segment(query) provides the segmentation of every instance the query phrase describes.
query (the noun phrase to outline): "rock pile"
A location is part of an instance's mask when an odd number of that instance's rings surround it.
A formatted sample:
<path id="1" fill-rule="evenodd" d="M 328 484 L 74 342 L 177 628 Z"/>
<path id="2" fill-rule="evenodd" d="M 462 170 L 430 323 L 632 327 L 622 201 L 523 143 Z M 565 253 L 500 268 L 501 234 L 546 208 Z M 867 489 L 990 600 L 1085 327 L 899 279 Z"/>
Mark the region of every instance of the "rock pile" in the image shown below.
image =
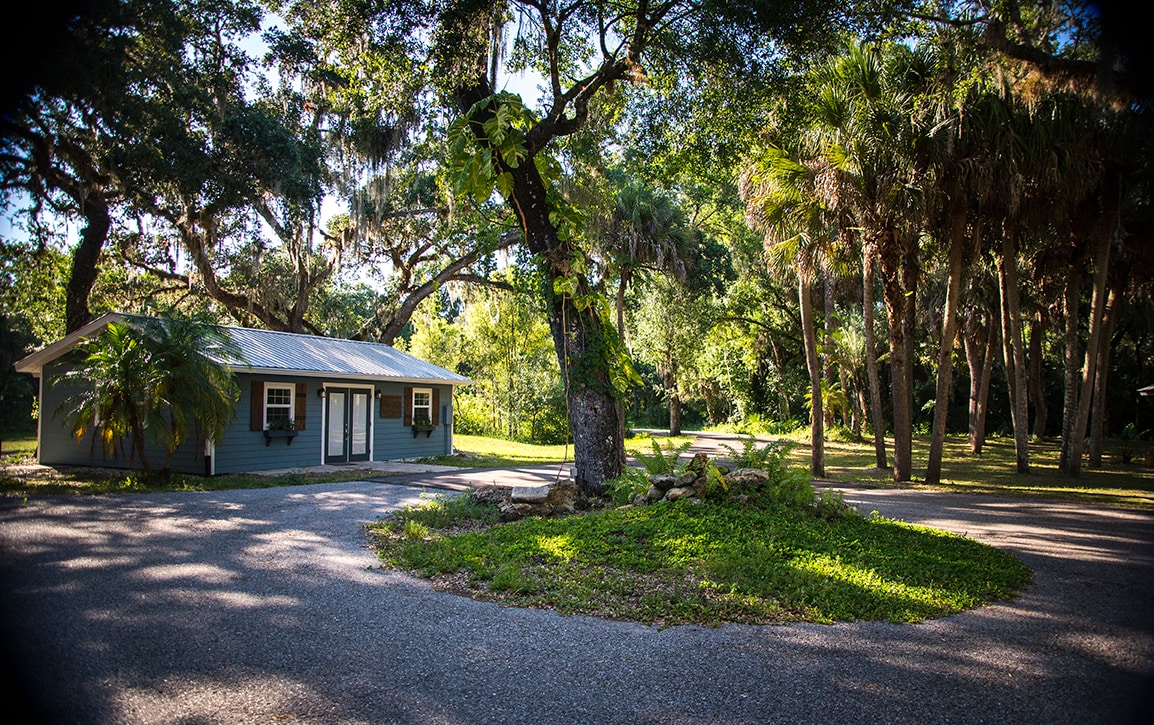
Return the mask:
<path id="1" fill-rule="evenodd" d="M 474 500 L 483 503 L 492 503 L 497 504 L 502 521 L 513 521 L 528 516 L 551 516 L 568 514 L 588 506 L 578 486 L 568 481 L 539 486 L 491 487 L 476 490 L 471 493 Z"/>
<path id="2" fill-rule="evenodd" d="M 670 474 L 655 474 L 649 478 L 650 486 L 646 494 L 639 495 L 632 503 L 637 504 L 651 503 L 663 500 L 674 501 L 687 498 L 699 499 L 712 495 L 727 495 L 732 498 L 742 497 L 768 483 L 770 476 L 768 472 L 754 468 L 743 468 L 732 472 L 725 466 L 716 466 L 710 463 L 706 454 L 698 453 L 686 467 L 684 472 L 678 475 Z M 711 475 L 714 479 L 712 486 L 710 482 Z"/>

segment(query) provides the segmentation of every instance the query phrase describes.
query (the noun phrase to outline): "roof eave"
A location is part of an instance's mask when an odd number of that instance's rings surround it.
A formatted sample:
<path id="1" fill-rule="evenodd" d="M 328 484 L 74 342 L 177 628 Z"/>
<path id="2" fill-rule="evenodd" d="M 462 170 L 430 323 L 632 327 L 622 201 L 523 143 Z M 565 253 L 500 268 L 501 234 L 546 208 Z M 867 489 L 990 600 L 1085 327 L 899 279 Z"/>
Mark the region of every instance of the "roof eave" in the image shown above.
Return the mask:
<path id="1" fill-rule="evenodd" d="M 109 312 L 66 335 L 56 342 L 49 345 L 42 349 L 23 358 L 15 363 L 13 367 L 19 373 L 28 373 L 40 378 L 44 366 L 58 358 L 70 350 L 82 340 L 90 337 L 112 322 L 121 322 L 124 316 L 116 312 Z"/>
<path id="2" fill-rule="evenodd" d="M 238 374 L 276 375 L 291 377 L 301 377 L 334 380 L 353 380 L 375 382 L 387 382 L 430 385 L 446 385 L 457 386 L 475 384 L 472 379 L 427 378 L 375 375 L 330 371 L 315 371 L 262 367 L 253 367 L 242 365 L 228 365 L 231 371 Z"/>

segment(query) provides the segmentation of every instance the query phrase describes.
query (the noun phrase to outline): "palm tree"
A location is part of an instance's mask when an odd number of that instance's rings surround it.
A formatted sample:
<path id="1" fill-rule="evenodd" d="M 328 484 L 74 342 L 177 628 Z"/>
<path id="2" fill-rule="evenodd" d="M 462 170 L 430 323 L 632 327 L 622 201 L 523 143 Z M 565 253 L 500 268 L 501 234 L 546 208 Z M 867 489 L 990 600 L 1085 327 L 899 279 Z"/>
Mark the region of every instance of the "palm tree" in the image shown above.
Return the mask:
<path id="1" fill-rule="evenodd" d="M 240 362 L 240 354 L 221 328 L 175 316 L 165 320 L 131 318 L 125 323 L 111 322 L 101 334 L 78 345 L 78 354 L 58 383 L 72 388 L 68 401 L 60 407 L 78 441 L 94 430 L 93 446 L 99 439 L 106 457 L 120 459 L 125 441 L 129 443 L 128 462 L 138 459 L 146 472 L 154 469 L 145 449 L 148 438 L 165 449 L 163 472 L 167 476 L 173 454 L 187 440 L 221 442 L 225 429 L 234 416 L 239 389 L 225 364 Z"/>
<path id="2" fill-rule="evenodd" d="M 816 276 L 832 257 L 831 214 L 821 203 L 814 189 L 816 174 L 779 147 L 770 145 L 746 167 L 741 178 L 741 194 L 747 205 L 747 218 L 751 226 L 765 231 L 769 266 L 780 274 L 787 274 L 790 269 L 796 274 L 802 332 L 810 381 L 811 423 L 811 474 L 816 477 L 824 477 L 824 438 L 822 370 L 818 356 L 811 287 Z"/>
<path id="3" fill-rule="evenodd" d="M 72 388 L 65 402 L 55 413 L 64 413 L 68 425 L 78 442 L 94 431 L 92 446 L 100 442 L 105 458 L 118 459 L 124 454 L 123 445 L 126 440 L 130 443 L 127 458 L 130 463 L 138 457 L 145 470 L 150 468 L 145 448 L 145 428 L 157 382 L 148 352 L 132 328 L 124 324 L 112 323 L 98 336 L 77 345 L 77 355 L 68 362 L 72 367 L 54 383 Z"/>
<path id="4" fill-rule="evenodd" d="M 898 45 L 872 46 L 854 45 L 819 72 L 814 85 L 814 143 L 821 148 L 825 163 L 834 171 L 832 182 L 819 186 L 834 210 L 847 209 L 860 231 L 863 261 L 879 260 L 889 324 L 894 436 L 894 480 L 909 481 L 912 471 L 912 370 L 914 334 L 914 306 L 919 274 L 919 236 L 916 222 L 921 201 L 920 184 L 924 172 L 916 153 L 925 137 L 908 83 L 918 75 L 909 69 L 925 62 L 917 57 L 920 52 Z"/>
<path id="5" fill-rule="evenodd" d="M 221 363 L 240 362 L 241 354 L 224 329 L 212 324 L 181 316 L 172 315 L 163 320 L 145 319 L 139 321 L 140 331 L 157 375 L 156 397 L 150 413 L 154 439 L 165 448 L 166 457 L 162 471 L 169 471 L 173 454 L 186 440 L 202 447 L 206 441 L 220 443 L 228 426 L 235 417 L 235 405 L 241 393 L 231 372 Z"/>

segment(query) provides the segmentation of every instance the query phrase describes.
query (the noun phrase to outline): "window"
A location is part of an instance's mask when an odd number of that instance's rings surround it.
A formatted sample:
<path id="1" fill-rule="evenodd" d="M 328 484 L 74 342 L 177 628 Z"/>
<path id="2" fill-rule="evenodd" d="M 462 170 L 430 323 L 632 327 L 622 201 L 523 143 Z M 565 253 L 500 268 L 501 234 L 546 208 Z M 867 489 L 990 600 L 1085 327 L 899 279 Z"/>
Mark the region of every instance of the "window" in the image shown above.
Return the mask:
<path id="1" fill-rule="evenodd" d="M 294 410 L 295 386 L 288 384 L 267 383 L 265 387 L 264 429 L 290 429 L 295 422 Z"/>
<path id="2" fill-rule="evenodd" d="M 431 389 L 414 389 L 412 395 L 412 409 L 413 421 L 431 422 L 433 417 L 432 414 L 432 393 Z"/>

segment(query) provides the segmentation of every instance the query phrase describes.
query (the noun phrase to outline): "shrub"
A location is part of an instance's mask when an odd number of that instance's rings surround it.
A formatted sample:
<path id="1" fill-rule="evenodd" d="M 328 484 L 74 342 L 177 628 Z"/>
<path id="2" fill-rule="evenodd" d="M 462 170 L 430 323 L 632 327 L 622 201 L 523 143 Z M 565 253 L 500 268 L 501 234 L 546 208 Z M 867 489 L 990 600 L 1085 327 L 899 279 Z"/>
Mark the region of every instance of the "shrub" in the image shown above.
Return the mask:
<path id="1" fill-rule="evenodd" d="M 650 485 L 647 473 L 643 470 L 631 467 L 626 467 L 620 476 L 605 482 L 606 489 L 612 501 L 618 505 L 625 505 L 631 503 L 638 494 L 646 494 Z"/>

